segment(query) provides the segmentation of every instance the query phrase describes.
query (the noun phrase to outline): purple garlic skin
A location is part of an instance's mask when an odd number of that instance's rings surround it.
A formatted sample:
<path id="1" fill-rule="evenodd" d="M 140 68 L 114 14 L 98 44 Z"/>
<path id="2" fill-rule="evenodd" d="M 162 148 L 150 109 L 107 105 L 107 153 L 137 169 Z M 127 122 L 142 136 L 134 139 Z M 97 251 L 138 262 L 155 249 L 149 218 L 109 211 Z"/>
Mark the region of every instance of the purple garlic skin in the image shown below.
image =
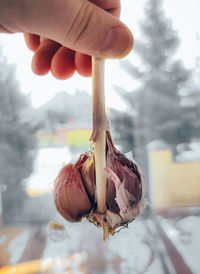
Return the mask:
<path id="1" fill-rule="evenodd" d="M 130 160 L 126 158 L 123 154 L 114 147 L 110 134 L 109 132 L 107 135 L 107 153 L 106 160 L 107 166 L 108 178 L 107 185 L 108 183 L 107 194 L 107 200 L 108 208 L 111 212 L 119 214 L 120 210 L 120 207 L 116 199 L 118 188 L 123 186 L 125 195 L 127 196 L 126 202 L 127 204 L 127 209 L 130 207 L 134 207 L 138 204 L 142 197 L 143 190 L 142 183 L 143 178 L 138 169 L 138 166 Z M 109 172 L 110 169 L 113 172 Z"/>
<path id="2" fill-rule="evenodd" d="M 107 202 L 107 212 L 104 214 L 99 214 L 96 210 L 96 202 L 95 167 L 94 153 L 92 152 L 81 154 L 78 160 L 74 165 L 70 164 L 64 167 L 60 172 L 55 180 L 54 184 L 55 188 L 54 193 L 54 201 L 57 209 L 62 216 L 69 221 L 73 222 L 80 221 L 82 217 L 87 217 L 92 222 L 99 226 L 103 227 L 104 231 L 104 240 L 109 233 L 114 235 L 114 232 L 117 227 L 125 225 L 133 220 L 145 208 L 145 202 L 143 198 L 144 188 L 144 177 L 138 165 L 129 159 L 115 148 L 109 131 L 107 131 L 106 144 L 106 166 L 105 170 L 107 174 L 107 194 L 106 198 Z"/>

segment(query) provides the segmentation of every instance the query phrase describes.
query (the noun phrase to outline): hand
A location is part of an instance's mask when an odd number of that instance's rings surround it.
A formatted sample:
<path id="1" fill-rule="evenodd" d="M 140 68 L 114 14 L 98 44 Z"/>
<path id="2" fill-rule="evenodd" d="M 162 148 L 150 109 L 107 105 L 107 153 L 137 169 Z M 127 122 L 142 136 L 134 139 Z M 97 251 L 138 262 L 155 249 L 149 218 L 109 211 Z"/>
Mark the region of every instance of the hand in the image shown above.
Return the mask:
<path id="1" fill-rule="evenodd" d="M 35 52 L 32 61 L 32 68 L 35 73 L 41 75 L 46 74 L 50 70 L 55 77 L 61 79 L 65 79 L 71 76 L 76 69 L 82 76 L 89 76 L 91 73 L 91 55 L 117 58 L 125 56 L 131 49 L 133 45 L 133 38 L 131 33 L 125 25 L 118 19 L 120 12 L 120 4 L 119 0 L 41 0 L 0 0 L 0 32 L 5 32 L 9 33 L 18 32 L 23 32 L 28 47 Z"/>

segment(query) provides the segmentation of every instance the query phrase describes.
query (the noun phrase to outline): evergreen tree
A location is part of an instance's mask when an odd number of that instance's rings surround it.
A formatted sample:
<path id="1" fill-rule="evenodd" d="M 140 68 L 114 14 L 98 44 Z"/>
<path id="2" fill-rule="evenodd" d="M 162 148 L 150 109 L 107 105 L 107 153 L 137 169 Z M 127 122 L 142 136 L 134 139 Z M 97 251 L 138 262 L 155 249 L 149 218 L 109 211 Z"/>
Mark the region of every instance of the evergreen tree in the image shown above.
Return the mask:
<path id="1" fill-rule="evenodd" d="M 175 151 L 178 143 L 189 141 L 191 136 L 190 131 L 190 125 L 185 117 L 183 107 L 181 101 L 181 97 L 180 92 L 186 83 L 190 75 L 189 71 L 185 69 L 181 61 L 173 58 L 179 44 L 179 39 L 176 32 L 172 27 L 172 22 L 166 17 L 162 7 L 162 0 L 147 0 L 145 7 L 145 19 L 140 24 L 142 40 L 136 40 L 134 50 L 140 59 L 141 66 L 137 67 L 129 62 L 121 62 L 124 69 L 133 77 L 139 81 L 139 87 L 131 92 L 119 92 L 129 107 L 129 112 L 134 111 L 136 114 L 134 120 L 134 134 L 136 146 L 135 148 L 136 158 L 143 167 L 146 174 L 148 169 L 147 144 L 156 139 L 161 139 L 170 144 Z"/>
<path id="2" fill-rule="evenodd" d="M 130 114 L 125 113 L 127 112 L 123 112 L 112 109 L 110 109 L 110 115 L 111 127 L 113 134 L 114 143 L 115 143 L 121 146 L 119 148 L 121 152 L 126 153 L 132 150 L 133 150 L 134 146 L 135 146 L 134 141 L 134 137 L 133 126 L 134 128 L 133 121 L 133 116 Z"/>
<path id="3" fill-rule="evenodd" d="M 124 67 L 131 75 L 139 80 L 141 84 L 139 88 L 130 93 L 125 93 L 125 98 L 131 108 L 136 110 L 138 114 L 136 117 L 137 124 L 138 126 L 137 131 L 142 129 L 142 133 L 138 133 L 139 135 L 145 135 L 142 139 L 145 138 L 144 142 L 147 143 L 155 139 L 160 137 L 169 144 L 176 145 L 180 142 L 179 135 L 178 133 L 182 122 L 182 108 L 180 91 L 187 81 L 190 74 L 183 66 L 182 62 L 178 60 L 174 60 L 173 56 L 176 51 L 179 41 L 177 34 L 172 28 L 172 25 L 170 20 L 166 18 L 162 6 L 162 1 L 158 0 L 149 0 L 145 8 L 145 20 L 141 24 L 141 31 L 143 35 L 143 39 L 141 42 L 136 40 L 135 50 L 140 57 L 142 65 L 140 69 L 129 63 L 124 65 Z M 174 133 L 173 135 L 168 134 L 169 132 Z"/>
<path id="4" fill-rule="evenodd" d="M 23 179 L 27 178 L 32 172 L 36 146 L 35 128 L 32 127 L 30 121 L 26 121 L 26 113 L 30 108 L 27 99 L 20 91 L 19 86 L 14 76 L 15 70 L 14 65 L 7 65 L 5 58 L 0 54 L 0 184 L 5 190 L 2 194 L 3 220 L 9 222 L 15 213 L 14 209 L 20 209 L 26 196 L 24 186 L 22 185 Z"/>

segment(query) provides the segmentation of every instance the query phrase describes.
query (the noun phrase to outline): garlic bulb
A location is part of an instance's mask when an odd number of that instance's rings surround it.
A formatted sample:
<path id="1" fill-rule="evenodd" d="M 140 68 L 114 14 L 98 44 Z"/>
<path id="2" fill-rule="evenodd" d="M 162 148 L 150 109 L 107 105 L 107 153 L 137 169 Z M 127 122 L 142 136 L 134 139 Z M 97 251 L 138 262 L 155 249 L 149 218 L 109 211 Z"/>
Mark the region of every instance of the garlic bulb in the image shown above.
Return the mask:
<path id="1" fill-rule="evenodd" d="M 106 138 L 106 166 L 105 170 L 107 175 L 107 192 L 106 196 L 107 206 L 107 211 L 103 214 L 96 212 L 96 197 L 95 192 L 96 188 L 95 183 L 95 173 L 94 152 L 91 151 L 81 155 L 78 160 L 74 165 L 70 164 L 63 168 L 58 175 L 55 181 L 54 201 L 57 209 L 61 215 L 69 221 L 80 221 L 82 217 L 87 217 L 87 219 L 97 225 L 102 227 L 104 231 L 104 239 L 106 239 L 109 234 L 113 234 L 118 227 L 128 225 L 126 224 L 134 220 L 137 215 L 142 211 L 145 206 L 145 202 L 143 198 L 144 190 L 144 177 L 138 165 L 129 159 L 118 150 L 115 148 L 109 131 L 107 131 Z"/>

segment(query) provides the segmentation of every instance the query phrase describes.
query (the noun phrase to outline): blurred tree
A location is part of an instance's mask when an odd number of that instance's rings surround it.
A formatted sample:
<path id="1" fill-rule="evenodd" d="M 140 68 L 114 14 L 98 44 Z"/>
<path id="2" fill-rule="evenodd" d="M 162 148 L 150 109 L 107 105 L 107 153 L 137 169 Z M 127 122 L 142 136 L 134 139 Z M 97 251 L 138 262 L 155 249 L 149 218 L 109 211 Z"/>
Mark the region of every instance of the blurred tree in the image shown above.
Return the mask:
<path id="1" fill-rule="evenodd" d="M 33 168 L 33 163 L 36 147 L 36 138 L 35 134 L 36 128 L 31 126 L 31 121 L 27 121 L 26 114 L 30 108 L 26 97 L 21 93 L 17 82 L 14 75 L 15 71 L 15 66 L 7 64 L 5 59 L 0 52 L 0 130 L 0 185 L 3 186 L 4 190 L 2 194 L 3 220 L 7 222 L 16 214 L 15 210 L 20 208 L 26 196 L 25 191 L 25 187 L 22 183 L 24 179 L 28 177 L 31 173 Z"/>
<path id="2" fill-rule="evenodd" d="M 200 61 L 200 56 L 197 56 L 195 62 L 195 67 L 194 67 L 187 83 L 181 91 L 182 114 L 181 121 L 179 129 L 179 134 L 177 137 L 182 144 L 181 148 L 186 149 L 190 148 L 190 141 L 193 139 L 199 139 L 200 137 L 200 120 L 197 118 L 200 117 Z M 200 46 L 200 36 L 198 32 L 197 36 L 198 42 Z M 172 132 L 172 134 L 171 138 L 173 138 L 173 133 L 176 134 L 176 132 Z"/>
<path id="3" fill-rule="evenodd" d="M 135 145 L 134 142 L 134 134 L 133 127 L 134 129 L 133 121 L 133 117 L 132 115 L 125 112 L 118 111 L 114 109 L 110 109 L 110 114 L 111 126 L 112 130 L 114 133 L 113 137 L 114 141 L 114 143 L 116 143 L 120 145 L 120 151 L 124 153 L 128 152 L 133 149 Z"/>
<path id="4" fill-rule="evenodd" d="M 119 92 L 129 107 L 129 112 L 134 111 L 136 114 L 134 120 L 134 134 L 136 146 L 136 158 L 143 167 L 147 175 L 148 169 L 147 144 L 156 139 L 161 139 L 171 145 L 175 152 L 176 146 L 181 142 L 188 142 L 192 134 L 192 129 L 190 132 L 190 125 L 184 114 L 184 109 L 182 105 L 180 92 L 186 83 L 190 75 L 189 71 L 185 69 L 181 61 L 173 58 L 179 44 L 179 39 L 176 31 L 173 30 L 171 21 L 166 17 L 162 7 L 162 0 L 148 0 L 145 5 L 145 19 L 140 24 L 142 39 L 135 41 L 135 46 L 134 50 L 138 55 L 141 65 L 137 66 L 132 65 L 130 62 L 124 61 L 122 63 L 123 68 L 133 77 L 139 81 L 139 87 L 131 92 L 121 92 L 121 87 Z"/>

